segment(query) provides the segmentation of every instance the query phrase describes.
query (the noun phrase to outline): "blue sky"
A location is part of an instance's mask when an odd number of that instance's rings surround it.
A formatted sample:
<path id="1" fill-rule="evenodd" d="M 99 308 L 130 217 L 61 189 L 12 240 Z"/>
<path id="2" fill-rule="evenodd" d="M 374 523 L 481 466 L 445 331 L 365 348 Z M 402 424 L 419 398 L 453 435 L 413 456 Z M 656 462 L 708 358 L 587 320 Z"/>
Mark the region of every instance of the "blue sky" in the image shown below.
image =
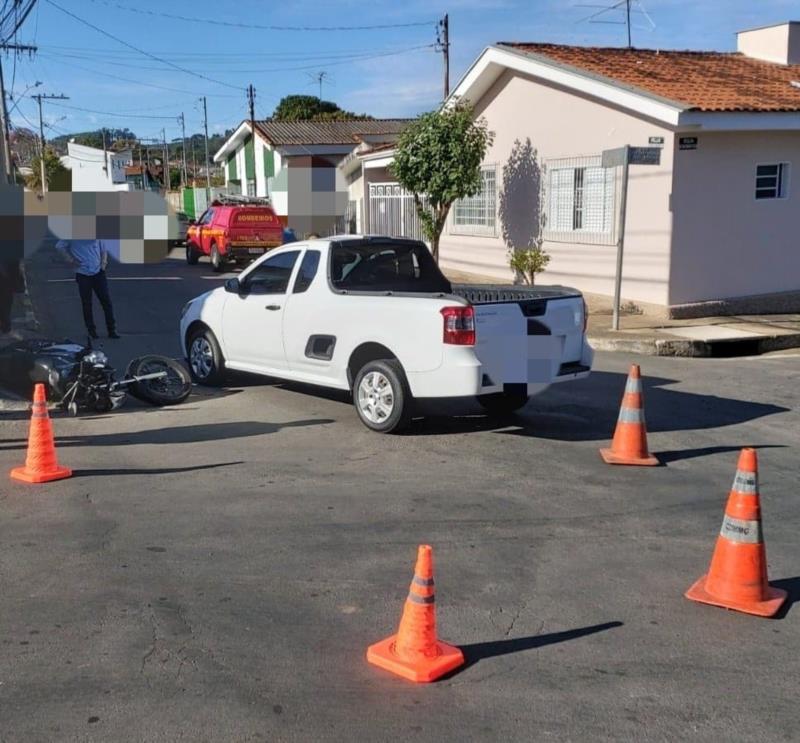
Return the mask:
<path id="1" fill-rule="evenodd" d="M 582 22 L 602 0 L 440 0 L 286 0 L 280 3 L 252 0 L 40 0 L 15 40 L 40 47 L 33 59 L 3 57 L 6 85 L 19 103 L 11 118 L 15 125 L 26 126 L 37 121 L 37 105 L 22 93 L 37 81 L 43 82 L 35 91 L 68 94 L 70 101 L 46 103 L 47 136 L 108 126 L 127 126 L 140 136 L 159 136 L 163 126 L 169 139 L 181 135 L 176 116 L 185 113 L 188 133 L 200 131 L 202 119 L 198 97 L 207 94 L 211 132 L 233 127 L 247 115 L 246 85 L 256 85 L 256 117 L 268 117 L 281 96 L 291 93 L 318 94 L 312 75 L 325 70 L 331 81 L 323 86 L 323 96 L 348 109 L 381 117 L 412 116 L 436 106 L 442 92 L 442 59 L 431 46 L 435 40 L 435 22 L 446 10 L 450 15 L 451 47 L 451 81 L 453 85 L 484 47 L 499 40 L 540 41 L 570 44 L 624 46 L 625 26 Z M 798 0 L 642 0 L 655 29 L 641 13 L 635 13 L 634 44 L 639 47 L 734 50 L 736 30 L 800 17 Z M 166 13 L 198 19 L 219 19 L 230 23 L 287 26 L 354 26 L 417 23 L 421 26 L 351 31 L 277 31 L 183 21 L 158 15 Z M 87 23 L 157 57 L 161 62 L 143 55 L 91 27 Z M 84 21 L 68 16 L 56 4 Z M 605 20 L 622 19 L 610 13 Z"/>

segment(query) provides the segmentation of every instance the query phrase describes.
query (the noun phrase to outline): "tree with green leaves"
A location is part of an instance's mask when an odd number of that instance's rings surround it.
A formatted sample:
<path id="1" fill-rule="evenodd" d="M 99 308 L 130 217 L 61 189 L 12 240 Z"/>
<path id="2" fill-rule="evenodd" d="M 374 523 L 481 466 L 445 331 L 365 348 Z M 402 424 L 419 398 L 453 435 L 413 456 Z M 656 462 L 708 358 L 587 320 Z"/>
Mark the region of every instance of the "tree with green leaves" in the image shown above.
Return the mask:
<path id="1" fill-rule="evenodd" d="M 70 172 L 61 162 L 57 154 L 51 147 L 47 146 L 44 151 L 45 176 L 47 180 L 48 190 L 69 190 Z M 38 191 L 42 191 L 40 156 L 37 152 L 31 163 L 32 172 L 26 181 L 29 188 Z"/>
<path id="2" fill-rule="evenodd" d="M 424 114 L 405 129 L 399 138 L 391 171 L 403 188 L 412 193 L 425 236 L 430 240 L 433 257 L 438 261 L 440 236 L 451 207 L 456 200 L 476 195 L 482 189 L 481 164 L 494 136 L 483 119 L 475 120 L 471 106 L 460 101 L 444 109 Z"/>
<path id="3" fill-rule="evenodd" d="M 315 96 L 305 95 L 288 95 L 280 100 L 273 114 L 273 120 L 280 121 L 290 121 L 305 120 L 322 121 L 361 120 L 371 118 L 363 114 L 359 115 L 342 109 L 333 102 L 323 100 Z"/>

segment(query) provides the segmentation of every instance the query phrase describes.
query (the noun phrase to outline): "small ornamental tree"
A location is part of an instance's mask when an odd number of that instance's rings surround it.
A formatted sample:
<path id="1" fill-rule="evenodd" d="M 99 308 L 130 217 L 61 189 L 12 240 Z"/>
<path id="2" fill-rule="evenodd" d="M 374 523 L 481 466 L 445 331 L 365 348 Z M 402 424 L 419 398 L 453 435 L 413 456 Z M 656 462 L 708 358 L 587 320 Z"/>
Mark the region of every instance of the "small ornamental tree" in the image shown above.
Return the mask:
<path id="1" fill-rule="evenodd" d="M 412 194 L 425 236 L 430 240 L 433 257 L 437 262 L 439 257 L 439 240 L 452 204 L 459 199 L 476 195 L 481 189 L 481 164 L 494 136 L 488 129 L 484 119 L 474 121 L 472 107 L 458 101 L 452 106 L 442 110 L 424 114 L 406 128 L 399 138 L 391 171 L 399 183 Z"/>

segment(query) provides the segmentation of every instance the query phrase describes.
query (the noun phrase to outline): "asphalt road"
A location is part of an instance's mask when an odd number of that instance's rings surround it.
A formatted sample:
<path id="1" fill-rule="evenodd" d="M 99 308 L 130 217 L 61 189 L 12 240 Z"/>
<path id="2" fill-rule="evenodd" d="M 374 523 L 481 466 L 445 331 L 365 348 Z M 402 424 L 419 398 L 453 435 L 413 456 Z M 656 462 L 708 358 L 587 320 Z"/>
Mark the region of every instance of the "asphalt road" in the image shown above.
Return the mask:
<path id="1" fill-rule="evenodd" d="M 800 674 L 800 613 L 791 604 L 800 594 L 797 540 L 798 355 L 715 361 L 599 355 L 591 378 L 550 389 L 510 423 L 487 419 L 474 407 L 451 407 L 416 423 L 407 435 L 388 437 L 367 432 L 344 396 L 239 377 L 227 390 L 200 390 L 184 406 L 161 410 L 132 405 L 113 415 L 54 419 L 61 461 L 77 470 L 73 479 L 33 488 L 5 480 L 0 500 L 0 741 L 442 741 L 797 740 L 797 679 Z M 762 500 L 771 579 L 791 591 L 791 603 L 771 621 L 688 602 L 682 593 L 706 570 L 736 466 L 737 451 L 743 445 L 759 446 Z M 396 630 L 420 542 L 434 546 L 440 638 L 463 647 L 468 665 L 449 678 L 425 687 L 403 681 L 365 663 L 366 647 Z M 115 267 L 112 288 L 124 340 L 105 345 L 119 365 L 144 349 L 177 354 L 176 315 L 186 298 L 218 284 L 206 265 L 190 268 L 176 261 L 153 267 Z M 666 466 L 640 469 L 605 466 L 596 452 L 613 430 L 628 364 L 642 363 L 651 446 Z M 34 293 L 54 334 L 79 337 L 77 293 L 66 268 L 43 256 L 34 271 Z M 27 421 L 22 413 L 0 419 L 0 466 L 7 470 L 23 461 Z"/>

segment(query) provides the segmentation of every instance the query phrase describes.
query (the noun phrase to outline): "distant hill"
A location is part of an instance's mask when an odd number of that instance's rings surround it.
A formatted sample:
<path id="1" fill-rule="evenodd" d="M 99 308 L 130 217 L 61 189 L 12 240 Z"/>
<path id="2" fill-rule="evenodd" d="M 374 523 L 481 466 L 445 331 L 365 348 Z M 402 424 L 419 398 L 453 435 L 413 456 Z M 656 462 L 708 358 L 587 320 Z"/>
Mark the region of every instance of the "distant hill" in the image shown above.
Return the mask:
<path id="1" fill-rule="evenodd" d="M 77 144 L 102 149 L 103 145 L 103 129 L 93 131 L 73 133 L 59 136 L 48 140 L 48 144 L 54 148 L 59 155 L 64 155 L 67 151 L 67 143 L 74 139 Z M 137 134 L 125 127 L 124 129 L 105 129 L 106 145 L 109 149 L 118 150 L 129 148 L 137 151 L 140 145 Z M 186 140 L 187 156 L 187 161 L 191 163 L 192 155 L 192 145 L 194 145 L 198 161 L 202 160 L 204 153 L 204 136 L 201 132 L 187 136 Z M 212 157 L 234 130 L 230 129 L 222 133 L 209 136 L 209 157 Z M 181 138 L 167 142 L 170 159 L 181 157 Z M 145 146 L 149 147 L 154 150 L 158 148 L 158 143 L 147 142 Z"/>

